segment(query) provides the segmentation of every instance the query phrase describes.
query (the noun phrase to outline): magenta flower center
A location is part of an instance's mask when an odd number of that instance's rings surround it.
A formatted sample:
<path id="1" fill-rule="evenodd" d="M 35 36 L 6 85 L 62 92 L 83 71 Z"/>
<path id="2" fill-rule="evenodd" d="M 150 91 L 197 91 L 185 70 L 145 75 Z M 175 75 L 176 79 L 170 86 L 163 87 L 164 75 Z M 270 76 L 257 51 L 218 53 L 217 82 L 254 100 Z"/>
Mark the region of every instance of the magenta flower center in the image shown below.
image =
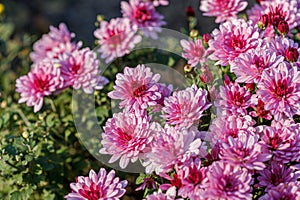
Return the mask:
<path id="1" fill-rule="evenodd" d="M 128 134 L 119 128 L 117 131 L 119 138 L 118 136 L 119 141 L 117 141 L 121 144 L 126 146 L 128 143 L 132 138 L 132 136 Z"/>
<path id="2" fill-rule="evenodd" d="M 238 190 L 237 186 L 234 182 L 230 177 L 227 177 L 223 178 L 223 180 L 221 180 L 223 183 L 224 191 L 229 192 L 236 191 Z"/>
<path id="3" fill-rule="evenodd" d="M 141 8 L 135 10 L 134 15 L 135 19 L 136 19 L 140 22 L 144 22 L 150 20 L 151 18 L 151 14 L 148 9 L 144 6 L 143 7 L 139 7 Z"/>
<path id="4" fill-rule="evenodd" d="M 200 183 L 202 179 L 202 176 L 200 170 L 199 170 L 195 167 L 194 166 L 190 168 L 190 170 L 188 178 L 190 181 L 196 185 Z"/>
<path id="5" fill-rule="evenodd" d="M 270 138 L 269 145 L 271 146 L 271 150 L 276 150 L 281 143 L 282 141 L 281 137 L 280 139 L 278 135 L 276 135 L 272 138 Z"/>
<path id="6" fill-rule="evenodd" d="M 90 200 L 97 200 L 101 198 L 102 196 L 103 198 L 103 192 L 100 187 L 99 187 L 94 183 L 92 183 L 89 188 L 88 186 L 84 185 L 83 189 L 80 189 L 78 192 L 80 195 Z"/>
<path id="7" fill-rule="evenodd" d="M 283 80 L 278 80 L 277 84 L 275 86 L 275 92 L 276 96 L 280 99 L 285 98 L 286 96 L 289 92 L 289 88 L 287 82 L 287 80 L 285 79 Z"/>
<path id="8" fill-rule="evenodd" d="M 261 58 L 256 55 L 255 54 L 253 60 L 254 58 L 254 63 L 257 68 L 259 72 L 262 72 L 266 67 L 264 62 L 262 58 Z"/>
<path id="9" fill-rule="evenodd" d="M 39 91 L 44 91 L 48 89 L 49 87 L 48 83 L 50 82 L 46 79 L 42 77 L 36 77 L 34 80 L 34 84 L 36 89 Z"/>
<path id="10" fill-rule="evenodd" d="M 236 35 L 232 36 L 230 39 L 226 39 L 225 42 L 225 44 L 231 48 L 236 50 L 240 50 L 244 49 L 245 45 L 246 47 L 246 41 L 241 37 L 243 36 L 238 35 L 240 36 L 234 36 Z"/>
<path id="11" fill-rule="evenodd" d="M 136 97 L 140 97 L 144 95 L 147 89 L 147 86 L 145 85 L 143 85 L 137 88 L 133 91 L 133 95 Z"/>

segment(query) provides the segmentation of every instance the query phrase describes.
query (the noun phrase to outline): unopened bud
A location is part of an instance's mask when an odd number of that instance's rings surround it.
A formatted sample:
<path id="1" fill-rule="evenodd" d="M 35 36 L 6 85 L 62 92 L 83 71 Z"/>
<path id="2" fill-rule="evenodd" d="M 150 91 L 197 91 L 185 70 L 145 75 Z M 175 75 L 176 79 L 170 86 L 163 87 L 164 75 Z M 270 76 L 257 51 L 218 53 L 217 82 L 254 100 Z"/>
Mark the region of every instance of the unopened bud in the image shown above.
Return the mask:
<path id="1" fill-rule="evenodd" d="M 287 61 L 292 62 L 296 62 L 298 60 L 299 54 L 297 49 L 293 47 L 288 47 L 290 48 L 286 49 L 285 53 L 285 57 Z"/>
<path id="2" fill-rule="evenodd" d="M 208 41 L 213 37 L 208 33 L 204 34 L 203 33 L 203 37 L 202 35 L 204 43 L 206 43 L 207 45 Z"/>
<path id="3" fill-rule="evenodd" d="M 246 86 L 247 89 L 251 91 L 253 91 L 255 88 L 255 84 L 253 83 L 247 83 Z"/>
<path id="4" fill-rule="evenodd" d="M 184 71 L 185 73 L 189 73 L 192 72 L 192 71 L 194 67 L 192 67 L 192 66 L 188 64 L 184 66 Z"/>
<path id="5" fill-rule="evenodd" d="M 257 24 L 259 29 L 265 30 L 264 29 L 268 26 L 268 15 L 265 14 L 261 16 Z"/>
<path id="6" fill-rule="evenodd" d="M 278 24 L 277 28 L 279 33 L 283 36 L 287 35 L 287 34 L 289 31 L 289 26 L 287 22 L 285 21 L 280 21 Z"/>
<path id="7" fill-rule="evenodd" d="M 190 31 L 190 37 L 195 38 L 199 35 L 199 31 L 194 29 Z"/>
<path id="8" fill-rule="evenodd" d="M 195 16 L 195 12 L 192 6 L 187 6 L 189 7 L 186 7 L 185 11 L 187 16 L 190 17 L 194 17 Z"/>

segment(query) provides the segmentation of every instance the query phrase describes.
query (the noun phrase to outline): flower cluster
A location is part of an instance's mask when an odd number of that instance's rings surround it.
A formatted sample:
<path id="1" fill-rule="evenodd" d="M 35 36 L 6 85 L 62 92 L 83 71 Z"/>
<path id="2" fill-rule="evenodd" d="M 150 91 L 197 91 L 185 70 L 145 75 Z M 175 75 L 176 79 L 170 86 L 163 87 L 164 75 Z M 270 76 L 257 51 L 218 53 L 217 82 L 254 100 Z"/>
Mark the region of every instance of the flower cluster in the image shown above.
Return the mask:
<path id="1" fill-rule="evenodd" d="M 145 168 L 144 182 L 138 189 L 148 189 L 144 196 L 145 200 L 166 199 L 170 200 L 181 199 L 197 200 L 228 199 L 300 199 L 300 191 L 300 61 L 299 34 L 295 33 L 300 21 L 300 2 L 295 0 L 263 0 L 246 12 L 249 20 L 238 18 L 237 14 L 246 8 L 247 2 L 243 0 L 210 1 L 202 0 L 200 8 L 204 16 L 214 16 L 220 25 L 211 34 L 199 36 L 196 30 L 191 30 L 192 40 L 179 40 L 182 50 L 182 56 L 187 62 L 184 72 L 190 84 L 184 89 L 175 89 L 170 85 L 160 82 L 161 76 L 152 72 L 150 67 L 142 63 L 135 66 L 126 66 L 123 71 L 116 75 L 115 84 L 107 95 L 116 102 L 121 111 L 113 114 L 105 123 L 100 138 L 99 153 L 110 155 L 109 164 L 118 161 L 121 169 L 126 169 L 130 163 L 140 162 Z M 50 27 L 50 32 L 35 43 L 31 57 L 34 62 L 30 72 L 17 80 L 16 89 L 21 95 L 19 102 L 26 102 L 28 106 L 34 106 L 35 113 L 42 108 L 43 98 L 71 86 L 75 89 L 82 89 L 87 93 L 91 93 L 96 89 L 101 89 L 107 80 L 99 74 L 98 66 L 100 62 L 90 48 L 82 48 L 81 42 L 75 43 L 70 40 L 75 36 L 62 23 L 58 28 Z M 168 0 L 130 0 L 121 2 L 122 17 L 100 22 L 100 26 L 94 33 L 99 45 L 98 51 L 107 64 L 117 58 L 128 54 L 142 39 L 140 34 L 155 39 L 164 24 L 163 16 L 156 12 L 156 6 L 169 4 Z M 88 177 L 79 176 L 76 182 L 70 185 L 72 190 L 65 198 L 70 199 L 118 199 L 124 195 L 127 182 L 117 179 L 113 170 L 108 173 L 101 168 L 97 175 L 92 169 Z M 215 71 L 219 71 L 223 79 L 221 86 L 217 88 L 219 82 L 212 79 Z M 190 6 L 187 10 L 189 20 L 196 20 L 194 11 Z"/>
<path id="2" fill-rule="evenodd" d="M 46 34 L 34 44 L 33 51 L 30 55 L 33 62 L 31 70 L 28 74 L 21 77 L 16 81 L 16 91 L 22 94 L 19 103 L 26 102 L 27 106 L 34 106 L 34 112 L 38 111 L 42 108 L 43 102 L 43 98 L 57 92 L 59 92 L 69 87 L 73 87 L 75 89 L 81 89 L 87 93 L 91 93 L 95 90 L 100 89 L 109 81 L 99 74 L 101 72 L 98 68 L 100 64 L 96 54 L 88 48 L 82 48 L 82 42 L 75 43 L 70 40 L 76 35 L 70 32 L 64 23 L 61 23 L 58 28 L 50 26 L 50 32 Z"/>

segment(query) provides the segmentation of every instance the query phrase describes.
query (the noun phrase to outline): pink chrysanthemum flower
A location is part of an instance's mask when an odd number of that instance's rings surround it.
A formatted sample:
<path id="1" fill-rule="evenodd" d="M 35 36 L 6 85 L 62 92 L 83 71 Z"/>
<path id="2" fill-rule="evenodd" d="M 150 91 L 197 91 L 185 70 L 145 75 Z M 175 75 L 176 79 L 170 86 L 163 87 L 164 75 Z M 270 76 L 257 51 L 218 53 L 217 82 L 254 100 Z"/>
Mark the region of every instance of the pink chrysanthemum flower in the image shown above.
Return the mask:
<path id="1" fill-rule="evenodd" d="M 259 187 L 266 187 L 266 191 L 267 191 L 275 187 L 281 183 L 286 183 L 296 181 L 300 176 L 300 174 L 298 173 L 294 173 L 294 170 L 288 167 L 281 163 L 275 162 L 273 161 L 268 167 L 261 171 L 259 171 L 258 181 L 259 181 L 257 185 Z"/>
<path id="2" fill-rule="evenodd" d="M 36 42 L 33 46 L 33 51 L 30 55 L 30 59 L 31 58 L 33 62 L 37 63 L 48 57 L 48 53 L 52 51 L 53 48 L 57 47 L 62 43 L 68 43 L 69 46 L 70 44 L 71 49 L 76 49 L 77 47 L 76 43 L 71 43 L 71 39 L 76 36 L 75 35 L 74 33 L 70 33 L 67 27 L 64 23 L 60 23 L 58 28 L 56 28 L 52 26 L 50 26 L 50 31 L 48 34 L 44 34 L 41 39 Z"/>
<path id="3" fill-rule="evenodd" d="M 120 108 L 127 107 L 131 110 L 136 107 L 140 107 L 141 109 L 145 109 L 150 106 L 156 106 L 163 103 L 165 97 L 170 95 L 171 89 L 163 85 L 158 83 L 160 76 L 159 74 L 153 74 L 150 68 L 143 65 L 139 65 L 135 68 L 124 67 L 124 74 L 119 73 L 116 77 L 116 84 L 113 88 L 115 89 L 107 94 L 108 96 L 113 99 L 121 100 L 120 105 L 119 103 Z"/>
<path id="4" fill-rule="evenodd" d="M 267 49 L 261 48 L 257 48 L 255 49 L 251 49 L 245 53 L 239 55 L 232 64 L 231 67 L 231 71 L 235 73 L 237 77 L 236 82 L 243 83 L 258 83 L 260 80 L 262 71 L 263 71 L 268 68 L 273 66 L 277 66 L 278 64 L 284 60 L 284 56 L 276 55 L 276 52 L 271 51 Z"/>
<path id="5" fill-rule="evenodd" d="M 46 62 L 39 62 L 36 66 L 32 68 L 30 72 L 26 75 L 22 76 L 16 80 L 16 91 L 20 93 L 21 97 L 18 102 L 21 103 L 26 102 L 27 106 L 34 106 L 34 113 L 40 110 L 43 104 L 43 100 L 44 96 L 48 96 L 57 90 L 61 89 L 63 85 L 63 80 L 60 73 L 61 73 L 60 69 L 53 66 L 52 63 Z"/>
<path id="6" fill-rule="evenodd" d="M 273 188 L 268 191 L 269 192 L 258 199 L 260 200 L 282 200 L 280 199 L 289 200 L 296 200 L 300 199 L 300 183 L 297 181 L 294 182 L 284 183 L 279 184 L 278 186 Z"/>
<path id="7" fill-rule="evenodd" d="M 189 64 L 194 67 L 195 66 L 199 63 L 201 62 L 205 62 L 205 60 L 204 56 L 205 50 L 201 39 L 198 39 L 194 41 L 182 40 L 180 42 L 184 52 L 183 51 L 182 56 L 188 60 L 188 64 Z"/>
<path id="8" fill-rule="evenodd" d="M 162 176 L 171 182 L 169 183 L 171 184 L 163 184 L 159 187 L 163 189 L 170 187 L 174 185 L 178 188 L 178 195 L 184 198 L 188 198 L 192 200 L 200 199 L 199 198 L 199 192 L 201 193 L 204 190 L 200 187 L 202 187 L 202 182 L 206 176 L 206 172 L 207 168 L 201 166 L 201 161 L 199 157 L 193 157 L 181 163 L 178 163 L 175 167 L 175 174 L 173 174 L 173 178 Z"/>
<path id="9" fill-rule="evenodd" d="M 100 153 L 104 154 L 108 154 L 112 155 L 111 160 L 110 158 L 109 163 L 113 163 L 120 158 L 119 164 L 122 169 L 126 168 L 129 162 L 136 162 L 140 156 L 148 150 L 145 149 L 149 146 L 153 139 L 155 128 L 153 124 L 150 124 L 150 118 L 141 114 L 137 111 L 134 113 L 129 113 L 125 111 L 121 113 L 115 113 L 112 118 L 108 119 L 105 125 L 104 129 L 104 133 L 102 133 L 102 139 L 101 143 L 103 147 L 100 149 Z"/>
<path id="10" fill-rule="evenodd" d="M 270 152 L 266 149 L 264 145 L 260 144 L 258 141 L 259 138 L 258 135 L 254 135 L 256 136 L 243 134 L 241 135 L 240 135 L 236 138 L 229 137 L 228 139 L 228 143 L 224 143 L 220 144 L 222 145 L 220 153 L 220 159 L 232 164 L 247 168 L 249 170 L 261 170 L 265 168 L 265 166 L 264 162 L 268 161 L 271 157 L 271 156 Z"/>
<path id="11" fill-rule="evenodd" d="M 104 58 L 106 63 L 112 62 L 115 58 L 121 57 L 125 55 L 130 53 L 130 52 L 141 40 L 141 36 L 137 34 L 137 26 L 131 24 L 130 20 L 125 18 L 116 18 L 109 21 L 111 22 L 102 21 L 99 28 L 94 32 L 94 36 L 98 39 L 98 43 L 100 46 L 98 50 L 101 54 L 101 58 Z"/>
<path id="12" fill-rule="evenodd" d="M 272 122 L 271 127 L 263 126 L 258 127 L 261 134 L 261 138 L 262 142 L 265 146 L 267 148 L 272 151 L 274 158 L 272 159 L 283 163 L 287 163 L 292 161 L 296 161 L 296 162 L 300 161 L 300 125 L 295 123 L 292 119 L 285 119 L 287 120 L 275 121 Z"/>
<path id="13" fill-rule="evenodd" d="M 259 42 L 260 35 L 258 29 L 251 24 L 251 22 L 246 22 L 242 19 L 236 19 L 234 20 L 228 21 L 220 25 L 219 29 L 215 29 L 212 33 L 212 39 L 208 41 L 209 47 L 206 51 L 212 53 L 207 57 L 213 60 L 217 60 L 216 65 L 226 66 L 232 62 L 237 57 L 242 53 L 244 53 L 251 49 L 256 48 Z"/>
<path id="14" fill-rule="evenodd" d="M 293 117 L 293 115 L 299 112 L 300 106 L 299 101 L 300 103 L 300 72 L 295 67 L 291 67 L 288 63 L 283 62 L 278 65 L 278 68 L 273 68 L 267 71 L 263 71 L 260 81 L 257 86 L 258 88 L 257 93 L 259 97 L 265 104 L 265 109 L 270 111 L 271 114 L 275 116 L 273 117 L 278 120 L 282 119 L 284 116 L 289 117 Z"/>
<path id="15" fill-rule="evenodd" d="M 169 0 L 148 0 L 146 1 L 152 2 L 155 7 L 160 6 L 165 6 L 169 5 Z"/>
<path id="16" fill-rule="evenodd" d="M 298 43 L 291 39 L 287 38 L 280 37 L 276 37 L 266 42 L 266 44 L 267 48 L 274 52 L 279 56 L 283 56 L 284 57 L 286 61 L 291 61 L 291 57 L 292 58 L 295 63 L 296 61 L 300 62 L 300 56 L 299 58 L 300 51 L 300 47 L 299 49 Z M 296 54 L 294 59 L 293 57 L 294 56 L 289 53 L 292 53 L 292 49 L 293 51 L 297 51 L 293 53 Z"/>
<path id="17" fill-rule="evenodd" d="M 215 21 L 216 23 L 220 23 L 229 20 L 235 19 L 237 18 L 237 14 L 242 11 L 246 8 L 248 4 L 247 1 L 243 0 L 201 0 L 200 10 L 204 12 L 202 16 L 209 16 L 216 17 Z"/>
<path id="18" fill-rule="evenodd" d="M 143 164 L 146 168 L 146 172 L 149 173 L 155 170 L 158 174 L 162 172 L 166 173 L 170 171 L 176 163 L 180 162 L 183 160 L 187 159 L 191 156 L 200 155 L 206 154 L 206 147 L 199 137 L 200 134 L 196 127 L 192 127 L 188 129 L 179 130 L 174 127 L 166 125 L 164 129 L 161 127 L 156 127 L 156 134 L 153 141 L 150 145 L 150 149 L 145 156 L 146 158 Z"/>
<path id="19" fill-rule="evenodd" d="M 247 109 L 251 104 L 251 94 L 244 85 L 242 88 L 238 83 L 234 82 L 234 83 L 230 82 L 230 83 L 224 86 L 220 86 L 220 99 L 215 102 L 216 107 L 220 109 L 222 113 L 232 114 L 237 113 L 246 114 L 247 112 L 246 108 Z"/>
<path id="20" fill-rule="evenodd" d="M 207 95 L 207 91 L 196 87 L 198 86 L 194 85 L 183 90 L 179 91 L 174 91 L 172 95 L 166 98 L 164 102 L 164 106 L 162 109 L 164 113 L 162 116 L 166 121 L 167 124 L 175 125 L 178 128 L 188 128 L 192 126 L 196 122 L 198 122 L 203 115 L 203 112 L 212 105 L 208 102 Z"/>
<path id="21" fill-rule="evenodd" d="M 80 200 L 95 200 L 104 199 L 119 200 L 126 192 L 125 188 L 127 185 L 127 181 L 125 180 L 120 181 L 118 177 L 115 177 L 115 171 L 111 170 L 108 174 L 104 168 L 100 168 L 98 175 L 94 170 L 90 170 L 88 177 L 80 176 L 76 178 L 76 182 L 69 185 L 72 190 L 72 192 L 65 196 L 66 199 L 71 200 L 77 199 Z"/>
<path id="22" fill-rule="evenodd" d="M 148 195 L 144 200 L 175 200 L 176 198 L 176 188 L 174 187 L 169 188 L 166 192 L 167 193 L 163 193 L 161 190 L 158 190 L 158 192 L 153 192 L 153 193 Z"/>
<path id="23" fill-rule="evenodd" d="M 60 65 L 62 77 L 64 78 L 64 87 L 72 86 L 74 89 L 78 89 L 82 88 L 85 93 L 91 93 L 101 85 L 98 85 L 100 76 L 99 74 L 100 72 L 98 69 L 100 62 L 97 58 L 96 53 L 92 51 L 88 48 L 73 51 L 71 54 L 66 53 L 61 56 L 59 65 Z M 103 80 L 102 84 L 106 84 L 108 82 Z"/>
<path id="24" fill-rule="evenodd" d="M 241 200 L 239 199 L 252 200 L 252 191 L 251 186 L 252 180 L 251 175 L 246 169 L 241 167 L 237 165 L 232 165 L 228 163 L 221 161 L 217 161 L 212 164 L 209 168 L 207 174 L 207 178 L 204 179 L 203 188 L 205 188 L 205 199 L 211 200 L 216 199 L 220 199 Z"/>
<path id="25" fill-rule="evenodd" d="M 265 104 L 261 99 L 256 96 L 258 95 L 252 95 L 251 100 L 252 104 L 251 107 L 255 110 L 250 112 L 249 111 L 249 115 L 251 115 L 253 117 L 259 117 L 269 120 L 273 119 L 272 118 L 272 116 L 269 111 L 264 109 Z"/>
<path id="26" fill-rule="evenodd" d="M 165 25 L 166 24 L 163 20 L 163 16 L 156 12 L 155 8 L 151 2 L 146 2 L 143 0 L 129 0 L 129 3 L 128 3 L 124 1 L 121 2 L 121 7 L 123 15 L 124 18 L 128 18 L 133 24 L 137 25 L 139 29 L 141 29 L 143 33 L 146 37 L 150 37 L 156 39 L 157 37 L 157 32 L 161 32 L 161 26 Z"/>
<path id="27" fill-rule="evenodd" d="M 209 132 L 211 140 L 213 144 L 214 144 L 218 142 L 224 143 L 222 142 L 228 143 L 228 139 L 229 137 L 236 138 L 241 135 L 243 134 L 248 135 L 255 135 L 256 130 L 253 126 L 255 125 L 255 121 L 248 115 L 231 115 L 229 116 L 225 115 L 223 116 L 217 116 L 212 122 L 209 128 Z"/>

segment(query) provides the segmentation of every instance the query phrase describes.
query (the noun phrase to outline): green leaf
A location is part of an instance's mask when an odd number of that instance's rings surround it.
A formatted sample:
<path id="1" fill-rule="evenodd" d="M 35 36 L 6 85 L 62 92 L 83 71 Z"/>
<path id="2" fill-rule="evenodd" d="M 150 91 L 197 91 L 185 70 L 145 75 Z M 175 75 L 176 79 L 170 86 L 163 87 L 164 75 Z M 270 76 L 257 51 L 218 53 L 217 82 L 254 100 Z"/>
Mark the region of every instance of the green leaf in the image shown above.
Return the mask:
<path id="1" fill-rule="evenodd" d="M 33 188 L 29 186 L 27 188 L 23 188 L 23 189 L 19 191 L 15 191 L 12 193 L 11 194 L 10 199 L 13 200 L 25 200 L 29 199 L 30 196 L 33 191 Z"/>
<path id="2" fill-rule="evenodd" d="M 57 117 L 55 113 L 53 113 L 49 114 L 46 118 L 46 122 L 47 126 L 52 127 L 55 123 L 55 118 Z"/>
<path id="3" fill-rule="evenodd" d="M 143 183 L 145 178 L 146 178 L 146 175 L 144 174 L 140 174 L 137 178 L 135 184 L 136 182 L 136 185 L 142 184 Z"/>

